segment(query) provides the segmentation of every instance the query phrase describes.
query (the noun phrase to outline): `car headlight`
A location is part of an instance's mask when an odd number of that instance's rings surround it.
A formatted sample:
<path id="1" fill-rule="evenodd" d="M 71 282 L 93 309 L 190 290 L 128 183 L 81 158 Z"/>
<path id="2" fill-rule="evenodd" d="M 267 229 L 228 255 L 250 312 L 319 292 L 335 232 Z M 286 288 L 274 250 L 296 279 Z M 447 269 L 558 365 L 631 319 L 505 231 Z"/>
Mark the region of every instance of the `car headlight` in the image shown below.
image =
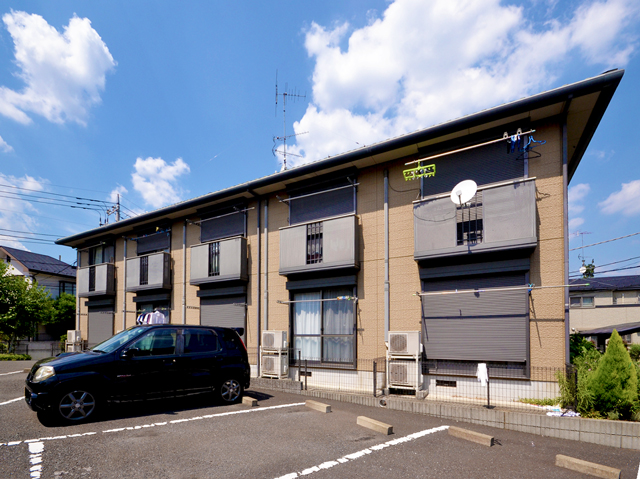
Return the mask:
<path id="1" fill-rule="evenodd" d="M 45 380 L 55 375 L 55 369 L 51 366 L 40 366 L 36 372 L 31 382 L 40 382 Z"/>

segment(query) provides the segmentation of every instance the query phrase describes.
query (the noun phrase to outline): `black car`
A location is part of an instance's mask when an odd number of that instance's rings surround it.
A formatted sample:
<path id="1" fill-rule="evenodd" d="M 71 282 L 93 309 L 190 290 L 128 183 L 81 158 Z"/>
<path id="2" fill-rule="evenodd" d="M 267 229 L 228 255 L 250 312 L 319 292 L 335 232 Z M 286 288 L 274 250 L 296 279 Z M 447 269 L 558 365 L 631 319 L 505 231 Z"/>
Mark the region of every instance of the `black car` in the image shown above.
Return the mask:
<path id="1" fill-rule="evenodd" d="M 46 419 L 58 418 L 67 422 L 81 422 L 97 415 L 107 401 L 141 400 L 213 391 L 220 403 L 231 404 L 240 401 L 244 390 L 250 383 L 250 369 L 246 348 L 240 337 L 244 331 L 227 328 L 165 324 L 134 326 L 85 351 L 65 354 L 37 361 L 26 378 L 25 399 L 30 408 Z"/>

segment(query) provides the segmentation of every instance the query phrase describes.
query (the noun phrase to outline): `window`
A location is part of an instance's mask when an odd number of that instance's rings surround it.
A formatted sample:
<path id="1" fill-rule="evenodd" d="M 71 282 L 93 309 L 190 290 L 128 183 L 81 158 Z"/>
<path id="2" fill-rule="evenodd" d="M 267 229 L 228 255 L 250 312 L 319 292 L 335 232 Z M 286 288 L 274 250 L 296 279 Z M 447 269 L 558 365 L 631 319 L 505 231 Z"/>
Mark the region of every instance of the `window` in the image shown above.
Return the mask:
<path id="1" fill-rule="evenodd" d="M 149 257 L 147 256 L 141 256 L 140 259 L 139 273 L 140 275 L 139 280 L 139 284 L 142 285 L 147 285 L 148 283 L 148 276 L 149 278 L 148 269 L 148 265 Z"/>
<path id="2" fill-rule="evenodd" d="M 220 243 L 216 242 L 214 243 L 210 243 L 208 249 L 208 277 L 216 276 L 220 276 Z"/>
<path id="3" fill-rule="evenodd" d="M 96 273 L 95 266 L 90 266 L 89 271 L 89 287 L 88 289 L 90 292 L 95 291 L 96 275 Z"/>
<path id="4" fill-rule="evenodd" d="M 184 329 L 184 354 L 192 353 L 196 353 L 216 351 L 220 349 L 217 336 L 211 331 L 207 330 L 200 330 Z"/>
<path id="5" fill-rule="evenodd" d="M 294 294 L 293 313 L 294 359 L 305 359 L 325 363 L 332 363 L 353 364 L 355 357 L 355 327 L 354 302 L 350 299 L 335 299 L 339 297 L 351 297 L 353 289 L 326 289 L 319 291 L 307 292 Z"/>
<path id="6" fill-rule="evenodd" d="M 88 249 L 88 265 L 92 266 L 100 264 L 105 263 L 113 262 L 114 258 L 114 245 L 99 245 Z M 81 260 L 84 262 L 84 259 Z"/>
<path id="7" fill-rule="evenodd" d="M 59 296 L 63 293 L 67 293 L 75 296 L 76 294 L 76 287 L 75 283 L 70 282 L 60 281 L 59 284 Z M 95 275 L 94 277 L 94 288 L 95 286 Z"/>
<path id="8" fill-rule="evenodd" d="M 595 307 L 594 304 L 594 297 L 584 297 L 574 296 L 570 298 L 570 308 L 591 308 Z"/>
<path id="9" fill-rule="evenodd" d="M 640 303 L 640 292 L 634 292 L 630 291 L 622 292 L 617 292 L 613 291 L 613 305 L 631 304 L 635 304 Z"/>
<path id="10" fill-rule="evenodd" d="M 322 263 L 322 250 L 323 244 L 322 221 L 317 223 L 312 223 L 307 225 L 307 249 L 306 264 L 313 264 Z"/>
<path id="11" fill-rule="evenodd" d="M 177 333 L 177 329 L 157 329 L 151 331 L 133 344 L 129 349 L 136 349 L 135 356 L 157 356 L 174 354 L 175 350 Z"/>
<path id="12" fill-rule="evenodd" d="M 457 245 L 462 245 L 482 243 L 483 235 L 483 214 L 482 193 L 480 190 L 470 201 L 469 203 L 456 207 L 457 239 Z"/>

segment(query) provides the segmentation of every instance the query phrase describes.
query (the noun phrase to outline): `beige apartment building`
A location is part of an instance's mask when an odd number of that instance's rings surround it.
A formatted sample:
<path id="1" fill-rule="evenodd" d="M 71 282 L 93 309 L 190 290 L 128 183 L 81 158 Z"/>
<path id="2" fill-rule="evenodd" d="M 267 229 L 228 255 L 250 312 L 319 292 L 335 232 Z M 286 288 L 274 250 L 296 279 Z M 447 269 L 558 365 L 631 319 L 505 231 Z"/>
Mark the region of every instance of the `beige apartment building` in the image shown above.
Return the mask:
<path id="1" fill-rule="evenodd" d="M 313 373 L 307 378 L 321 386 L 323 375 L 345 378 L 343 383 L 333 381 L 330 387 L 358 389 L 371 381 L 371 360 L 385 361 L 390 345 L 389 332 L 407 332 L 408 353 L 421 359 L 417 389 L 436 387 L 430 377 L 434 370 L 459 382 L 475 383 L 477 363 L 488 363 L 491 377 L 499 381 L 519 381 L 534 398 L 539 368 L 563 368 L 568 359 L 568 283 L 567 187 L 624 73 L 618 70 L 363 148 L 287 170 L 59 240 L 78 250 L 78 327 L 90 346 L 135 323 L 139 314 L 158 310 L 173 324 L 207 324 L 242 328 L 255 375 L 263 374 L 259 360 L 264 330 L 287 332 L 289 377 L 295 377 L 299 357 Z M 388 378 L 381 374 L 378 384 L 384 385 Z"/>

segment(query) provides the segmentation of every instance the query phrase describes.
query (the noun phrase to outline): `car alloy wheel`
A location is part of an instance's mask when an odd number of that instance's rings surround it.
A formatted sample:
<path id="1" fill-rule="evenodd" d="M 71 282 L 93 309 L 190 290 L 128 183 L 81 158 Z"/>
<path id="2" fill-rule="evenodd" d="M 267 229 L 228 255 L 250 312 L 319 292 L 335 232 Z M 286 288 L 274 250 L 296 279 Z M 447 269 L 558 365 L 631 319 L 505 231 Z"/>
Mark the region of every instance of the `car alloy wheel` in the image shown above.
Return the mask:
<path id="1" fill-rule="evenodd" d="M 233 403 L 238 401 L 242 394 L 242 386 L 236 379 L 230 379 L 223 382 L 220 387 L 219 395 L 223 402 L 228 403 Z"/>
<path id="2" fill-rule="evenodd" d="M 64 395 L 60 401 L 58 409 L 60 414 L 65 420 L 72 421 L 81 421 L 85 420 L 94 412 L 96 405 L 96 399 L 90 392 L 79 390 L 74 390 Z"/>

